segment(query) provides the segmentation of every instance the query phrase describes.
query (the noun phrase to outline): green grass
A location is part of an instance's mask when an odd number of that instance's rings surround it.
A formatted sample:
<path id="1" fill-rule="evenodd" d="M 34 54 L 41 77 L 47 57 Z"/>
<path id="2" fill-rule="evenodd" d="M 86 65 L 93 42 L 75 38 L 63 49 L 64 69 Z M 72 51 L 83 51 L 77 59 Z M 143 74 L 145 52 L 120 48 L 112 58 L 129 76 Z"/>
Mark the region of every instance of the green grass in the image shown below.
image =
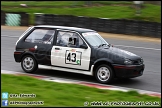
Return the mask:
<path id="1" fill-rule="evenodd" d="M 1 4 L 1 6 L 15 6 L 13 7 L 18 6 L 20 6 L 20 4 L 26 4 L 30 7 L 31 6 L 75 6 L 73 5 L 78 6 L 82 6 L 86 5 L 86 1 L 9 1 L 11 2 L 6 1 L 2 1 Z M 92 6 L 93 5 L 98 5 L 96 4 L 101 5 L 105 5 L 120 4 L 132 4 L 132 2 L 120 1 L 115 2 L 117 1 L 91 1 Z"/>
<path id="2" fill-rule="evenodd" d="M 3 10 L 7 12 L 25 12 L 30 14 L 30 25 L 33 25 L 34 23 L 34 13 L 40 13 L 66 15 L 84 16 L 91 17 L 110 18 L 116 19 L 120 19 L 122 18 L 127 19 L 142 20 L 146 21 L 159 22 L 161 23 L 161 6 L 154 5 L 148 4 L 144 4 L 144 7 L 141 12 L 142 12 L 140 16 L 135 16 L 136 10 L 132 7 L 131 3 L 132 4 L 131 2 L 126 2 L 100 1 L 94 1 L 92 6 L 87 6 L 81 7 L 75 6 L 77 7 L 68 7 L 66 6 L 71 6 L 75 4 L 75 2 L 73 1 L 65 1 L 59 2 L 61 1 L 45 2 L 35 2 L 31 1 L 21 2 L 8 2 L 4 1 L 2 2 L 1 3 L 1 10 Z M 19 7 L 20 3 L 25 3 L 29 4 L 29 7 L 27 8 Z M 77 5 L 83 6 L 84 5 L 84 1 L 76 1 Z M 96 6 L 95 4 L 105 4 L 101 6 Z M 54 6 L 54 7 L 44 7 L 43 6 Z M 120 4 L 128 4 L 124 6 L 123 6 Z M 42 6 L 42 7 L 33 7 L 35 6 Z M 116 4 L 118 4 L 117 6 L 113 6 Z M 4 7 L 6 6 L 10 6 L 10 8 L 8 7 Z M 60 8 L 59 6 L 63 6 L 63 7 Z M 17 6 L 18 7 L 13 7 L 13 6 Z M 59 7 L 55 7 L 56 6 L 58 6 Z"/>
<path id="3" fill-rule="evenodd" d="M 31 6 L 71 6 L 76 2 L 72 1 L 62 1 L 64 2 L 56 1 L 17 1 L 15 2 L 11 1 L 13 2 L 3 1 L 1 2 L 1 6 L 20 6 L 20 4 L 26 4 L 30 7 Z M 82 0 L 81 2 L 77 2 L 78 5 L 83 5 L 83 4 Z"/>
<path id="4" fill-rule="evenodd" d="M 36 94 L 36 98 L 9 98 L 9 101 L 44 101 L 44 106 L 84 106 L 84 102 L 89 101 L 87 102 L 100 101 L 105 102 L 109 101 L 110 102 L 119 101 L 138 102 L 142 101 L 145 102 L 159 102 L 159 103 L 161 107 L 161 99 L 157 97 L 152 97 L 145 95 L 138 94 L 136 91 L 125 92 L 117 91 L 103 90 L 95 88 L 88 87 L 80 85 L 72 84 L 67 84 L 52 82 L 40 80 L 25 76 L 17 76 L 13 75 L 1 74 L 1 92 L 6 92 L 14 94 L 14 93 L 18 94 L 21 93 L 32 94 L 30 93 Z"/>

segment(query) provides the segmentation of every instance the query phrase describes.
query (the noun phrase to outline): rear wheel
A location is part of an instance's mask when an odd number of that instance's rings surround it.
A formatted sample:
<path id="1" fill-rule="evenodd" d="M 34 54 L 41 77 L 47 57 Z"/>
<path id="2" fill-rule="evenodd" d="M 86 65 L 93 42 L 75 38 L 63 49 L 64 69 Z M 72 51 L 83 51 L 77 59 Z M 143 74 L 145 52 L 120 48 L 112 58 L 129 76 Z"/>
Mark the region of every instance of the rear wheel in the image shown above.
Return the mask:
<path id="1" fill-rule="evenodd" d="M 38 65 L 35 59 L 33 59 L 35 58 L 30 55 L 25 55 L 27 56 L 24 56 L 21 62 L 21 66 L 24 71 L 28 73 L 32 73 L 36 71 L 38 69 Z"/>
<path id="2" fill-rule="evenodd" d="M 114 77 L 114 74 L 110 66 L 104 64 L 99 66 L 98 66 L 95 72 L 95 76 L 97 80 L 101 83 L 108 83 L 112 81 Z"/>

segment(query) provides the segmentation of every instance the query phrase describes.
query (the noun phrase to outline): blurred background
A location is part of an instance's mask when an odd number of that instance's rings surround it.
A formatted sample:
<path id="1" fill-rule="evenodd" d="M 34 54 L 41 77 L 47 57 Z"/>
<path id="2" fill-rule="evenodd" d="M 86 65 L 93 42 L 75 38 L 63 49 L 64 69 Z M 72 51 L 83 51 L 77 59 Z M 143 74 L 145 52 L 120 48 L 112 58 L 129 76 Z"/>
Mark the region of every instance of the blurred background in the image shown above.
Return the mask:
<path id="1" fill-rule="evenodd" d="M 19 26 L 42 25 L 52 25 L 67 26 L 71 26 L 87 28 L 96 30 L 102 32 L 116 33 L 123 34 L 139 35 L 146 36 L 161 37 L 161 1 L 1 1 L 1 25 L 15 26 Z"/>
<path id="2" fill-rule="evenodd" d="M 25 72 L 21 69 L 20 64 L 15 63 L 13 56 L 13 52 L 15 49 L 15 43 L 19 37 L 29 26 L 36 25 L 47 25 L 70 26 L 86 28 L 92 29 L 98 31 L 104 38 L 109 43 L 114 44 L 114 46 L 134 53 L 143 57 L 146 68 L 143 76 L 134 79 L 126 80 L 116 80 L 111 84 L 116 86 L 133 88 L 138 89 L 152 91 L 161 93 L 161 24 L 161 1 L 1 1 L 1 25 L 2 51 L 1 49 L 2 55 L 1 66 L 2 70 L 7 70 L 17 72 Z M 148 97 L 144 95 L 140 95 L 135 92 L 127 92 L 129 93 L 110 91 L 103 91 L 98 89 L 82 87 L 74 85 L 70 85 L 60 84 L 52 82 L 45 82 L 38 80 L 31 79 L 24 77 L 19 78 L 14 76 L 3 75 L 1 83 L 2 87 L 2 92 L 17 93 L 35 93 L 37 96 L 37 98 L 23 98 L 22 100 L 29 101 L 33 100 L 44 101 L 46 106 L 83 106 L 83 102 L 90 101 L 135 101 L 160 102 L 161 98 Z M 35 73 L 35 75 L 44 75 L 49 76 L 51 80 L 64 79 L 76 80 L 92 82 L 97 83 L 95 79 L 89 76 L 77 74 L 58 71 L 48 70 L 40 70 Z M 17 98 L 11 98 L 10 100 L 21 100 Z M 143 36 L 152 37 L 154 38 L 143 38 Z M 120 34 L 127 34 L 125 35 L 118 35 Z"/>

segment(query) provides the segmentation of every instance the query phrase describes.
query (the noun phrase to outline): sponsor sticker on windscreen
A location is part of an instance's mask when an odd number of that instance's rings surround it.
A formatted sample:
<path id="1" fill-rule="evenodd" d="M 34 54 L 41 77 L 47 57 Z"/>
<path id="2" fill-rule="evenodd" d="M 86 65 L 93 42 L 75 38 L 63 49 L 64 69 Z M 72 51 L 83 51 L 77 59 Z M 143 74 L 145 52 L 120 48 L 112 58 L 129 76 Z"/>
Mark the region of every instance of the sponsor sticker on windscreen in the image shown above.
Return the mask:
<path id="1" fill-rule="evenodd" d="M 98 34 L 93 32 L 90 32 L 86 33 L 82 33 L 83 36 L 88 36 L 92 35 L 96 35 Z"/>

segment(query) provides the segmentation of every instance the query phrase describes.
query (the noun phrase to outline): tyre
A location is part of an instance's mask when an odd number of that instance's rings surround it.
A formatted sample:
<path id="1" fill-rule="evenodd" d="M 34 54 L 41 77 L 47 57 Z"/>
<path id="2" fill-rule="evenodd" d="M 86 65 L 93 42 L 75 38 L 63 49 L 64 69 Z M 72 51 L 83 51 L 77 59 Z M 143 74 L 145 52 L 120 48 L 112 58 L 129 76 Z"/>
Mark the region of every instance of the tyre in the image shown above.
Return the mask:
<path id="1" fill-rule="evenodd" d="M 97 80 L 101 83 L 106 84 L 104 83 L 109 83 L 113 80 L 114 76 L 114 74 L 110 66 L 104 64 L 99 66 L 98 66 L 95 72 L 95 76 Z"/>
<path id="2" fill-rule="evenodd" d="M 27 73 L 31 73 L 35 72 L 38 68 L 38 65 L 35 59 L 33 59 L 35 58 L 30 55 L 27 55 L 23 57 L 21 61 L 21 66 L 23 70 Z"/>

